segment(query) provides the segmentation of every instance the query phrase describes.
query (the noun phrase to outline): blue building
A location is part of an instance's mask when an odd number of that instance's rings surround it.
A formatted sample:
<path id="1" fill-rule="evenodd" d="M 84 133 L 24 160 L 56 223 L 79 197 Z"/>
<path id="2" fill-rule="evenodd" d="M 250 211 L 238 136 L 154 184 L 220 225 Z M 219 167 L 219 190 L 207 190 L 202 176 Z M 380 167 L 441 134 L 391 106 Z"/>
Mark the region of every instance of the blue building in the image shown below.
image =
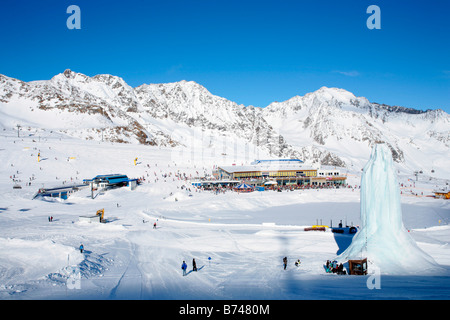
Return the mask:
<path id="1" fill-rule="evenodd" d="M 75 186 L 60 187 L 52 188 L 40 188 L 37 193 L 33 196 L 33 199 L 43 197 L 60 198 L 66 200 L 68 199 L 69 195 L 77 191 L 81 188 L 86 187 L 83 185 L 79 185 Z"/>
<path id="2" fill-rule="evenodd" d="M 121 187 L 128 186 L 133 190 L 138 183 L 138 179 L 130 179 L 127 175 L 119 174 L 110 174 L 106 175 L 98 175 L 91 179 L 84 179 L 82 183 L 88 184 L 92 184 L 93 187 L 109 188 L 116 187 Z"/>
<path id="3" fill-rule="evenodd" d="M 287 163 L 295 164 L 302 163 L 303 163 L 303 161 L 299 159 L 269 159 L 265 160 L 256 160 L 251 163 L 253 165 L 266 163 L 270 164 L 278 162 L 286 164 Z"/>

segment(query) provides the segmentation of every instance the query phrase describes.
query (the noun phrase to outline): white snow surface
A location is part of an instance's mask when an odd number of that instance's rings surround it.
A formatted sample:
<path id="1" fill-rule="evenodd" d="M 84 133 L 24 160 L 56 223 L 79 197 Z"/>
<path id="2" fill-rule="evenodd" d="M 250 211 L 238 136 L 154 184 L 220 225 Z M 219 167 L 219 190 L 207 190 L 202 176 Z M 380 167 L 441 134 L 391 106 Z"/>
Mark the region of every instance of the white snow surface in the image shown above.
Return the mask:
<path id="1" fill-rule="evenodd" d="M 382 273 L 379 278 L 380 289 L 369 289 L 367 283 L 374 275 L 362 276 L 327 274 L 324 269 L 325 261 L 334 259 L 348 247 L 352 240 L 351 235 L 317 231 L 304 231 L 305 227 L 320 224 L 337 226 L 340 221 L 348 225 L 360 225 L 360 170 L 348 171 L 348 181 L 352 188 L 242 193 L 229 192 L 217 194 L 207 191 L 199 192 L 175 174 L 185 174 L 189 178 L 210 174 L 212 166 L 222 164 L 216 153 L 184 157 L 183 147 L 169 148 L 79 140 L 56 132 L 42 131 L 18 138 L 16 131 L 4 129 L 0 137 L 0 300 L 54 299 L 276 299 L 448 299 L 450 295 L 450 226 L 450 201 L 429 197 L 434 189 L 447 187 L 448 177 L 420 175 L 417 182 L 413 175 L 399 174 L 403 225 L 420 249 L 432 258 L 440 267 L 440 272 L 424 274 L 420 267 L 412 266 L 407 274 Z M 133 191 L 126 188 L 98 192 L 93 200 L 89 190 L 83 189 L 70 196 L 68 200 L 32 199 L 39 188 L 78 184 L 84 179 L 107 173 L 121 173 L 133 178 L 144 177 L 145 181 Z M 104 207 L 106 223 L 91 223 L 79 221 L 79 216 L 93 215 Z M 80 273 L 79 287 L 69 287 L 71 269 Z M 188 275 L 182 276 L 181 264 L 184 259 L 188 265 Z M 198 272 L 192 272 L 192 258 L 197 260 Z M 289 266 L 283 271 L 282 258 L 287 256 Z M 302 262 L 300 268 L 293 265 L 298 258 Z M 86 251 L 79 253 L 80 243 L 84 245 Z M 36 161 L 38 151 L 41 155 L 41 162 Z M 12 189 L 18 183 L 22 189 Z M 133 161 L 137 156 L 138 160 L 136 167 Z"/>

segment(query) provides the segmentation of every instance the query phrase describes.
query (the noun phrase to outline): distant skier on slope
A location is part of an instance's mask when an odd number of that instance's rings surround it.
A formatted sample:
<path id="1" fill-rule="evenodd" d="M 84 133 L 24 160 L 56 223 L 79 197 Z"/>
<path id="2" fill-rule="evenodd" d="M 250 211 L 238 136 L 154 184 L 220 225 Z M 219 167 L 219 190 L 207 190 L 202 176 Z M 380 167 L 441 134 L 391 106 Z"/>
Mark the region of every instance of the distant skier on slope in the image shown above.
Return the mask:
<path id="1" fill-rule="evenodd" d="M 285 257 L 283 258 L 284 270 L 286 270 L 287 264 L 287 257 Z"/>

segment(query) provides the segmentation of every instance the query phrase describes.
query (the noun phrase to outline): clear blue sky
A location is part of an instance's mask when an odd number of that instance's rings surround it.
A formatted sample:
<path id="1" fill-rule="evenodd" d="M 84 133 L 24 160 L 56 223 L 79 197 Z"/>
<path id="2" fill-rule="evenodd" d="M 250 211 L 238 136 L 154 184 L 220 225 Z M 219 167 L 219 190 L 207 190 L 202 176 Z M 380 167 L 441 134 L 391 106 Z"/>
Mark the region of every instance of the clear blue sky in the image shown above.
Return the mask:
<path id="1" fill-rule="evenodd" d="M 131 0 L 125 1 L 69 0 L 43 0 L 39 1 L 1 0 L 0 5 L 0 73 L 26 81 L 48 79 L 68 68 L 91 76 L 104 73 L 120 76 L 133 87 L 143 84 L 191 80 L 199 83 L 215 94 L 245 105 L 264 107 L 274 101 L 281 101 L 316 90 L 323 86 L 344 88 L 373 102 L 417 108 L 422 110 L 440 108 L 450 113 L 450 1 L 362 0 L 347 1 L 273 0 Z M 367 7 L 374 4 L 381 8 L 381 30 L 370 30 L 366 27 Z M 81 30 L 70 30 L 66 27 L 67 7 L 73 4 L 81 8 Z"/>

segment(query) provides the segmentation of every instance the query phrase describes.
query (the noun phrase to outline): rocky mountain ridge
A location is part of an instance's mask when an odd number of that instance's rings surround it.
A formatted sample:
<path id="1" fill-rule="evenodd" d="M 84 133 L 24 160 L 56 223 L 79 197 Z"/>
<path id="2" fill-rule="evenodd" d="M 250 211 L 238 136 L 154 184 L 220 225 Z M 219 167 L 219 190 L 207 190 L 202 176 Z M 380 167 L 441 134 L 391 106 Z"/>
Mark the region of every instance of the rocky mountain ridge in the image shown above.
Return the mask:
<path id="1" fill-rule="evenodd" d="M 264 108 L 245 106 L 212 94 L 204 87 L 193 81 L 183 81 L 159 84 L 144 84 L 133 89 L 120 77 L 104 74 L 91 77 L 67 69 L 49 80 L 27 82 L 0 75 L 0 111 L 3 127 L 13 127 L 18 123 L 29 127 L 49 128 L 74 136 L 87 139 L 170 147 L 185 146 L 185 139 L 177 139 L 174 133 L 177 129 L 190 128 L 207 132 L 211 135 L 231 137 L 260 149 L 274 157 L 295 157 L 303 159 L 310 163 L 339 166 L 350 166 L 358 163 L 358 158 L 367 157 L 372 144 L 384 141 L 390 148 L 397 163 L 410 162 L 418 150 L 430 148 L 448 155 L 450 139 L 450 126 L 449 115 L 441 110 L 430 110 L 424 111 L 369 102 L 365 97 L 358 97 L 343 89 L 323 87 L 316 91 L 281 102 L 275 102 Z M 421 165 L 414 160 L 411 166 Z"/>

